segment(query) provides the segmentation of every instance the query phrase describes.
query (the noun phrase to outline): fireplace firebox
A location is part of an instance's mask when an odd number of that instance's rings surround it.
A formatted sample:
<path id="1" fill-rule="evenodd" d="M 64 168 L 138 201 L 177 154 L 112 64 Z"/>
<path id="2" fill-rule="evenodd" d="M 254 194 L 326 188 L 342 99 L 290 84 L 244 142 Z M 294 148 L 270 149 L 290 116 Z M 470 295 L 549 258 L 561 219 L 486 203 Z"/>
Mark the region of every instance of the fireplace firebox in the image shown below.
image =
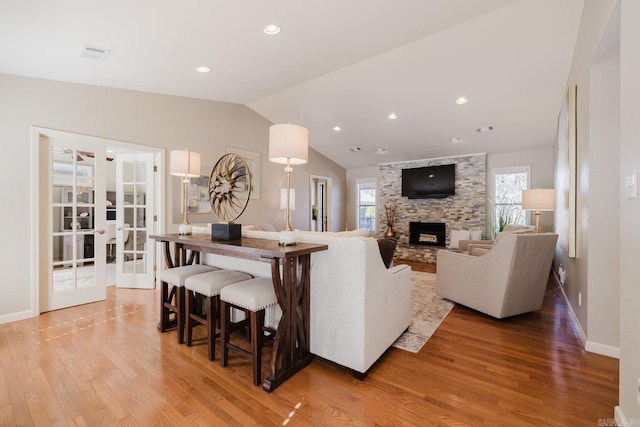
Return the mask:
<path id="1" fill-rule="evenodd" d="M 439 246 L 444 247 L 446 239 L 446 227 L 445 223 L 439 222 L 409 222 L 409 244 L 416 245 Z"/>

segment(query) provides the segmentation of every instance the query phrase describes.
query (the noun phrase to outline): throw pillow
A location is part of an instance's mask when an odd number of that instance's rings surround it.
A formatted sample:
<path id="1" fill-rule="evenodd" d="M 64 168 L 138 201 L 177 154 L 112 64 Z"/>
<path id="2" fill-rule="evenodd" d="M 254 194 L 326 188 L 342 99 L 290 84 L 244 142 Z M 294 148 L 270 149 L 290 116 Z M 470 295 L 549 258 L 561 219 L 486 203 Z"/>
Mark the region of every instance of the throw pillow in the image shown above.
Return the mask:
<path id="1" fill-rule="evenodd" d="M 470 238 L 470 231 L 468 230 L 452 230 L 450 234 L 450 239 L 449 248 L 454 249 L 458 249 L 460 240 L 469 240 Z"/>
<path id="2" fill-rule="evenodd" d="M 482 240 L 482 230 L 471 230 L 470 233 L 470 239 L 473 240 Z"/>

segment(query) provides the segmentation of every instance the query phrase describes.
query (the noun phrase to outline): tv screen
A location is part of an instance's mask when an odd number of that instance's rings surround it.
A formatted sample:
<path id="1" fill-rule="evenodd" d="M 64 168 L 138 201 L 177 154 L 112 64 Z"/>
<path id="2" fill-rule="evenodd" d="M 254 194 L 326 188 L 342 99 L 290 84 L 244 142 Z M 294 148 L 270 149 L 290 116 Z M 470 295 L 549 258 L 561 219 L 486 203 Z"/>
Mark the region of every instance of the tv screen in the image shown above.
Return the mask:
<path id="1" fill-rule="evenodd" d="M 429 166 L 402 170 L 402 195 L 410 199 L 433 198 L 444 198 L 455 194 L 455 164 L 446 164 L 448 165 Z"/>

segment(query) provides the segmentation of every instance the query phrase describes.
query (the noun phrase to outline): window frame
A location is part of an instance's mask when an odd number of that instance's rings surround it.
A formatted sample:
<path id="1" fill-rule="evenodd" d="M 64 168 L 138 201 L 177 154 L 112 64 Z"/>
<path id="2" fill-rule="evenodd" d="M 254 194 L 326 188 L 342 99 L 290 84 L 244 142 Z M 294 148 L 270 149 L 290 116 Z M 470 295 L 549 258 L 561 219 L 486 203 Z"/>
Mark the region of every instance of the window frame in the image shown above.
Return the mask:
<path id="1" fill-rule="evenodd" d="M 504 175 L 526 173 L 527 177 L 525 190 L 531 188 L 531 165 L 524 165 L 522 166 L 517 166 L 493 168 L 491 169 L 489 186 L 489 191 L 491 204 L 494 209 L 497 203 L 496 198 L 496 192 L 495 183 L 497 175 Z M 530 211 L 524 211 L 525 224 L 531 224 L 531 215 Z M 494 214 L 489 215 L 487 211 L 486 217 L 488 222 L 493 218 L 495 221 Z M 489 229 L 493 231 L 495 228 L 495 224 L 489 224 Z"/>
<path id="2" fill-rule="evenodd" d="M 372 235 L 378 232 L 378 195 L 378 182 L 377 178 L 361 178 L 356 180 L 356 229 L 367 228 Z M 362 226 L 360 223 L 360 211 L 361 205 L 360 200 L 361 192 L 360 187 L 364 184 L 374 184 L 375 190 L 375 200 L 373 205 L 365 205 L 368 206 L 373 206 L 375 210 L 373 226 L 374 230 L 370 230 L 369 227 Z"/>

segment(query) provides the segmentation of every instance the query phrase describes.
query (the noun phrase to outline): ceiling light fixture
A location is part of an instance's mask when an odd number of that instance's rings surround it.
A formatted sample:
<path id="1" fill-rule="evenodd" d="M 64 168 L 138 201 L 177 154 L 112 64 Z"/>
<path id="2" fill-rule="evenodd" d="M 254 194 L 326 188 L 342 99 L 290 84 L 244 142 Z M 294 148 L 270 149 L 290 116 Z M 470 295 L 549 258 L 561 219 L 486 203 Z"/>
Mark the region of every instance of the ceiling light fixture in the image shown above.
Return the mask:
<path id="1" fill-rule="evenodd" d="M 448 140 L 453 143 L 457 143 L 462 141 L 462 139 L 457 137 L 452 137 Z"/>
<path id="2" fill-rule="evenodd" d="M 464 97 L 460 97 L 454 102 L 459 105 L 463 105 L 467 103 L 468 101 L 468 99 Z"/>
<path id="3" fill-rule="evenodd" d="M 281 27 L 277 25 L 273 24 L 269 24 L 271 25 L 267 25 L 264 29 L 264 33 L 268 35 L 275 35 L 281 32 Z"/>
<path id="4" fill-rule="evenodd" d="M 341 131 L 341 127 L 339 126 L 335 126 L 332 128 L 334 132 L 339 132 Z"/>
<path id="5" fill-rule="evenodd" d="M 488 125 L 490 126 L 485 126 L 477 128 L 476 127 L 476 132 L 481 133 L 489 132 L 493 130 L 494 129 L 492 125 Z"/>
<path id="6" fill-rule="evenodd" d="M 201 66 L 196 68 L 196 71 L 200 73 L 207 73 L 211 71 L 211 68 L 206 66 Z"/>
<path id="7" fill-rule="evenodd" d="M 398 116 L 394 113 L 390 113 L 387 117 L 389 120 L 393 120 L 397 119 Z"/>
<path id="8" fill-rule="evenodd" d="M 352 147 L 349 149 L 353 152 L 357 152 L 361 151 L 360 147 Z"/>
<path id="9" fill-rule="evenodd" d="M 380 154 L 384 154 L 387 153 L 387 150 L 383 148 L 378 148 L 377 150 L 376 148 L 376 153 Z"/>

